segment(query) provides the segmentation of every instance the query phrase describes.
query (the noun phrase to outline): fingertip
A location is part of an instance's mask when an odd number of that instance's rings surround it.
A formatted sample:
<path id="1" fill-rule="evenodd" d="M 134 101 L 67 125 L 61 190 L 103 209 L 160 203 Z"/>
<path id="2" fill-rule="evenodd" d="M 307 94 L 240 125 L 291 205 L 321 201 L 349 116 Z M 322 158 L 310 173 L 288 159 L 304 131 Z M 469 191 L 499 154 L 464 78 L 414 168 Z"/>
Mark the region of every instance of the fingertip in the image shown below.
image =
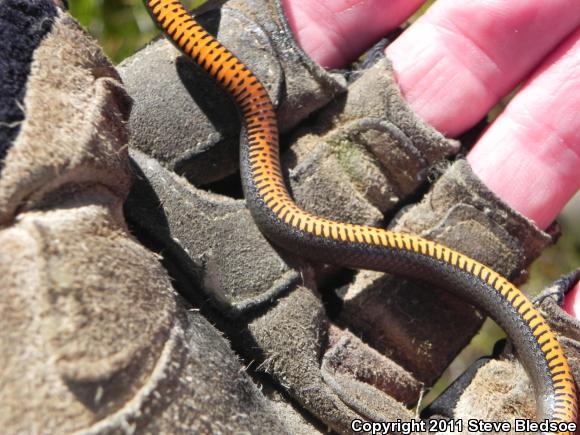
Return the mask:
<path id="1" fill-rule="evenodd" d="M 564 301 L 563 308 L 568 314 L 577 319 L 580 319 L 580 282 L 578 282 L 572 290 L 566 294 Z"/>
<path id="2" fill-rule="evenodd" d="M 282 6 L 295 38 L 304 51 L 315 61 L 327 68 L 338 68 L 342 67 L 359 56 L 370 46 L 402 23 L 419 8 L 425 0 L 392 0 L 388 2 L 381 0 L 322 0 L 318 1 L 304 0 L 282 0 Z"/>

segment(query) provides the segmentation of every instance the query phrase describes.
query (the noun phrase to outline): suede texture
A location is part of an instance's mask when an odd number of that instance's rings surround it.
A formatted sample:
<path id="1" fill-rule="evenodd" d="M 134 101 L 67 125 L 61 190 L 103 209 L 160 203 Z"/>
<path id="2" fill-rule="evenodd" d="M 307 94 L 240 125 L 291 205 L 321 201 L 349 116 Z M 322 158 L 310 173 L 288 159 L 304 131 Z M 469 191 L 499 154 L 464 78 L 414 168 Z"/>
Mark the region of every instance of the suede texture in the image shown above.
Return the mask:
<path id="1" fill-rule="evenodd" d="M 390 63 L 382 56 L 375 63 L 359 73 L 357 79 L 349 85 L 348 92 L 339 96 L 316 116 L 316 127 L 301 129 L 292 139 L 292 146 L 283 159 L 291 189 L 297 203 L 307 210 L 325 217 L 356 223 L 377 225 L 381 223 L 385 214 L 393 211 L 423 187 L 431 168 L 459 151 L 459 143 L 445 138 L 438 132 L 420 120 L 411 110 L 404 100 L 394 79 Z"/>
<path id="2" fill-rule="evenodd" d="M 72 181 L 76 183 L 98 183 L 108 187 L 121 197 L 125 196 L 129 187 L 129 170 L 126 157 L 128 136 L 125 126 L 132 102 L 121 87 L 118 75 L 100 50 L 96 50 L 88 36 L 67 16 L 59 16 L 60 25 L 56 25 L 34 53 L 24 103 L 24 107 L 27 117 L 6 156 L 0 180 L 0 226 L 12 221 L 17 210 L 29 210 L 40 206 L 45 195 Z M 46 146 L 57 142 L 59 146 Z"/>
<path id="3" fill-rule="evenodd" d="M 513 423 L 515 418 L 535 420 L 535 407 L 534 392 L 527 375 L 519 361 L 515 359 L 513 347 L 508 343 L 501 352 L 500 359 L 484 358 L 473 364 L 462 377 L 457 380 L 438 398 L 429 407 L 423 414 L 427 417 L 438 415 L 448 418 L 461 419 L 476 418 L 488 421 L 505 421 Z M 580 379 L 579 361 L 580 355 L 580 322 L 563 311 L 561 307 L 566 295 L 580 279 L 580 269 L 560 279 L 544 290 L 535 298 L 534 302 L 557 335 L 565 351 L 575 379 Z M 463 433 L 468 433 L 466 428 Z"/>
<path id="4" fill-rule="evenodd" d="M 66 14 L 59 10 L 50 31 L 35 50 L 26 83 L 26 115 L 19 134 L 8 154 L 0 182 L 3 225 L 0 229 L 0 311 L 0 353 L 2 397 L 0 404 L 0 425 L 5 433 L 242 433 L 292 433 L 313 426 L 290 406 L 284 415 L 258 390 L 221 334 L 176 293 L 158 255 L 144 248 L 129 234 L 121 208 L 130 183 L 126 122 L 130 102 L 115 72 L 93 40 Z"/>
<path id="5" fill-rule="evenodd" d="M 190 60 L 183 56 L 164 38 L 152 43 L 122 63 L 119 70 L 128 91 L 136 101 L 130 120 L 132 132 L 131 146 L 154 158 L 169 169 L 183 175 L 195 186 L 211 183 L 237 171 L 240 124 L 236 106 L 209 76 Z M 340 75 L 326 72 L 306 56 L 294 41 L 277 2 L 260 0 L 227 1 L 223 8 L 211 11 L 198 17 L 200 23 L 235 53 L 251 68 L 266 86 L 273 102 L 277 106 L 279 129 L 287 131 L 345 90 L 346 80 Z"/>
<path id="6" fill-rule="evenodd" d="M 351 277 L 344 270 L 305 263 L 269 243 L 256 227 L 230 175 L 236 171 L 239 123 L 235 106 L 205 75 L 164 40 L 155 41 L 119 66 L 135 110 L 116 73 L 95 43 L 65 14 L 59 11 L 50 30 L 32 52 L 23 103 L 26 115 L 6 155 L 0 181 L 0 257 L 1 290 L 0 347 L 6 398 L 0 405 L 0 425 L 9 432 L 48 431 L 99 433 L 349 433 L 352 419 L 395 421 L 416 418 L 411 409 L 476 331 L 485 315 L 441 289 L 380 273 L 358 272 Z M 328 73 L 308 59 L 293 39 L 277 0 L 231 0 L 220 10 L 211 10 L 199 19 L 250 66 L 265 83 L 276 105 L 285 148 L 283 163 L 295 201 L 311 212 L 343 220 L 381 225 L 396 213 L 390 227 L 431 238 L 464 252 L 517 281 L 525 279 L 524 269 L 554 239 L 513 211 L 486 189 L 462 159 L 448 164 L 460 150 L 458 142 L 447 139 L 419 119 L 401 97 L 388 62 L 375 53 L 361 70 L 346 74 Z M 534 417 L 530 386 L 507 348 L 501 360 L 482 365 L 454 392 L 450 414 L 462 418 L 511 419 L 515 414 Z M 559 313 L 549 296 L 540 303 L 562 339 L 577 374 L 577 325 Z M 481 406 L 482 395 L 494 398 Z"/>
<path id="7" fill-rule="evenodd" d="M 208 87 L 203 87 L 204 101 L 184 73 L 176 78 L 180 60 L 159 60 L 163 56 L 179 59 L 178 52 L 159 40 L 121 65 L 139 109 L 131 123 L 141 123 L 135 130 L 133 158 L 139 181 L 127 201 L 126 212 L 140 239 L 165 255 L 165 263 L 180 288 L 231 340 L 237 351 L 255 364 L 257 374 L 267 374 L 282 391 L 336 432 L 349 433 L 352 418 L 408 419 L 413 417 L 406 407 L 414 404 L 476 332 L 485 316 L 453 296 L 429 286 L 381 274 L 359 272 L 353 283 L 336 290 L 340 306 L 329 318 L 317 289 L 317 283 L 333 283 L 338 270 L 307 264 L 267 244 L 250 219 L 241 201 L 208 192 L 197 186 L 223 178 L 232 170 L 219 171 L 236 163 L 223 155 L 223 138 L 231 135 L 237 148 L 238 119 L 230 120 L 222 94 L 213 97 Z M 257 62 L 256 74 L 265 81 L 278 108 L 283 144 L 290 146 L 283 154 L 283 166 L 295 200 L 308 211 L 345 221 L 378 224 L 437 179 L 422 202 L 399 213 L 396 228 L 419 233 L 461 249 L 483 261 L 494 259 L 504 274 L 515 276 L 553 239 L 507 208 L 476 180 L 465 162 L 445 163 L 459 151 L 459 142 L 449 140 L 420 120 L 408 107 L 397 88 L 389 62 L 378 55 L 339 93 L 312 91 L 319 99 L 304 107 L 312 77 L 303 81 L 305 87 L 288 88 L 287 58 L 302 52 L 276 50 L 295 45 L 279 27 L 277 2 L 233 1 L 219 13 L 200 18 L 228 45 L 247 63 Z M 205 144 L 203 153 L 216 161 L 183 171 L 166 155 L 199 139 Z M 264 51 L 254 61 L 255 50 L 248 39 L 260 40 Z M 307 125 L 292 129 L 296 122 L 288 117 L 291 111 L 299 120 L 309 116 Z M 190 127 L 171 127 L 193 113 L 196 121 L 188 120 Z M 226 38 L 246 32 L 251 34 L 229 44 Z M 210 144 L 204 137 L 214 129 L 218 132 Z M 222 193 L 236 192 L 231 179 Z M 210 125 L 195 114 L 199 112 L 215 121 Z M 202 74 L 192 65 L 190 74 Z M 318 105 L 326 105 L 312 115 Z"/>
<path id="8" fill-rule="evenodd" d="M 196 289 L 202 289 L 209 301 L 226 314 L 238 316 L 267 304 L 300 281 L 300 274 L 289 266 L 259 232 L 243 202 L 195 188 L 183 178 L 165 169 L 155 160 L 133 149 L 131 153 L 135 171 L 138 175 L 125 207 L 127 217 L 139 232 L 148 235 L 148 240 L 158 247 L 163 247 L 163 251 L 173 268 L 177 268 Z M 200 298 L 190 290 L 189 297 Z"/>
<path id="9" fill-rule="evenodd" d="M 352 285 L 340 291 L 344 302 L 341 320 L 354 330 L 366 337 L 367 341 L 405 367 L 427 385 L 432 384 L 477 331 L 484 319 L 484 315 L 449 293 L 419 282 L 413 282 L 377 272 L 359 272 Z M 552 243 L 553 237 L 539 230 L 534 224 L 505 205 L 476 178 L 465 160 L 459 160 L 446 169 L 421 202 L 401 211 L 390 227 L 395 230 L 414 233 L 440 242 L 489 265 L 503 275 L 521 281 L 521 272 L 543 249 Z"/>

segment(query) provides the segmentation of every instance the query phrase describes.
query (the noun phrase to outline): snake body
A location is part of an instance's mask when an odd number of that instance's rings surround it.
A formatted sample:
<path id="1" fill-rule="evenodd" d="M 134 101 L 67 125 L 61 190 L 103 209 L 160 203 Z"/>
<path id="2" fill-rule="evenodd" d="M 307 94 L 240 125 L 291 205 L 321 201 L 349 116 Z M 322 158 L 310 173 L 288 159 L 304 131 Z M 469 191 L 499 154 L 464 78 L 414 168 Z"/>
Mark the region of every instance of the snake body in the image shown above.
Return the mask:
<path id="1" fill-rule="evenodd" d="M 243 121 L 243 130 L 241 134 L 240 163 L 242 182 L 248 207 L 261 230 L 270 240 L 286 249 L 315 261 L 321 261 L 345 267 L 385 271 L 445 286 L 460 296 L 484 309 L 504 329 L 515 345 L 520 359 L 532 381 L 536 395 L 539 421 L 548 420 L 552 422 L 576 422 L 577 403 L 574 379 L 560 344 L 542 316 L 522 292 L 506 279 L 488 267 L 465 255 L 433 241 L 409 234 L 394 232 L 380 228 L 338 222 L 313 215 L 297 206 L 287 191 L 280 167 L 279 156 L 277 118 L 267 90 L 250 69 L 199 24 L 178 0 L 145 0 L 145 5 L 158 26 L 170 41 L 185 55 L 190 57 L 229 93 L 239 108 Z M 552 433 L 570 433 L 556 430 Z"/>

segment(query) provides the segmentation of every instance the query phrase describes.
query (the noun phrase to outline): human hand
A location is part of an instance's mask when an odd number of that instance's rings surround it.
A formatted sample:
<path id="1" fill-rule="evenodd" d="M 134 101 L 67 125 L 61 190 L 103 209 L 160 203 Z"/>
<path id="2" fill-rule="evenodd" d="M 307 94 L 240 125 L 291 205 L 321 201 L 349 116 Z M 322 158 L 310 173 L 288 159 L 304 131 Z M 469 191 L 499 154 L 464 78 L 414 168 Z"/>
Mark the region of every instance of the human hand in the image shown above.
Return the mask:
<path id="1" fill-rule="evenodd" d="M 439 0 L 416 22 L 386 49 L 386 54 L 392 62 L 401 91 L 412 108 L 429 123 L 447 136 L 454 137 L 474 126 L 503 97 L 524 81 L 522 86 L 503 112 L 479 139 L 467 157 L 474 171 L 488 187 L 507 203 L 544 229 L 551 223 L 580 186 L 580 3 L 574 0 L 543 1 L 539 0 L 519 0 L 508 2 L 497 0 L 476 0 L 469 2 Z M 347 0 L 323 0 L 315 3 L 305 0 L 283 0 L 285 11 L 296 38 L 307 53 L 326 68 L 342 67 L 380 37 L 396 27 L 420 7 L 422 0 L 365 1 Z M 565 309 L 580 319 L 580 283 L 567 297 Z"/>

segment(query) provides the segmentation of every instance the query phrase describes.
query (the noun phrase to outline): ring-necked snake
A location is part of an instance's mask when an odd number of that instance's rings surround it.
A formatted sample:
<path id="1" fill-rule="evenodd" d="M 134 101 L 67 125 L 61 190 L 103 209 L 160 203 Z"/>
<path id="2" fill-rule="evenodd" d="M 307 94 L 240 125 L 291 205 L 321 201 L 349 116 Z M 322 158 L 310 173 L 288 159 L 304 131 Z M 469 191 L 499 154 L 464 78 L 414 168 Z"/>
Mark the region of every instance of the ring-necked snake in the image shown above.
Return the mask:
<path id="1" fill-rule="evenodd" d="M 516 347 L 519 356 L 532 381 L 536 394 L 539 421 L 575 422 L 577 415 L 576 389 L 572 374 L 560 344 L 541 315 L 523 293 L 507 280 L 486 266 L 441 244 L 410 234 L 393 232 L 380 228 L 336 222 L 310 214 L 297 206 L 286 189 L 279 162 L 277 119 L 268 92 L 251 70 L 217 40 L 199 25 L 178 0 L 145 0 L 145 5 L 158 26 L 183 54 L 190 57 L 211 76 L 232 96 L 239 108 L 243 119 L 240 155 L 242 181 L 247 204 L 258 226 L 271 241 L 297 254 L 315 260 L 351 268 L 379 270 L 421 279 L 439 285 L 444 284 L 456 293 L 486 310 L 508 334 Z"/>

